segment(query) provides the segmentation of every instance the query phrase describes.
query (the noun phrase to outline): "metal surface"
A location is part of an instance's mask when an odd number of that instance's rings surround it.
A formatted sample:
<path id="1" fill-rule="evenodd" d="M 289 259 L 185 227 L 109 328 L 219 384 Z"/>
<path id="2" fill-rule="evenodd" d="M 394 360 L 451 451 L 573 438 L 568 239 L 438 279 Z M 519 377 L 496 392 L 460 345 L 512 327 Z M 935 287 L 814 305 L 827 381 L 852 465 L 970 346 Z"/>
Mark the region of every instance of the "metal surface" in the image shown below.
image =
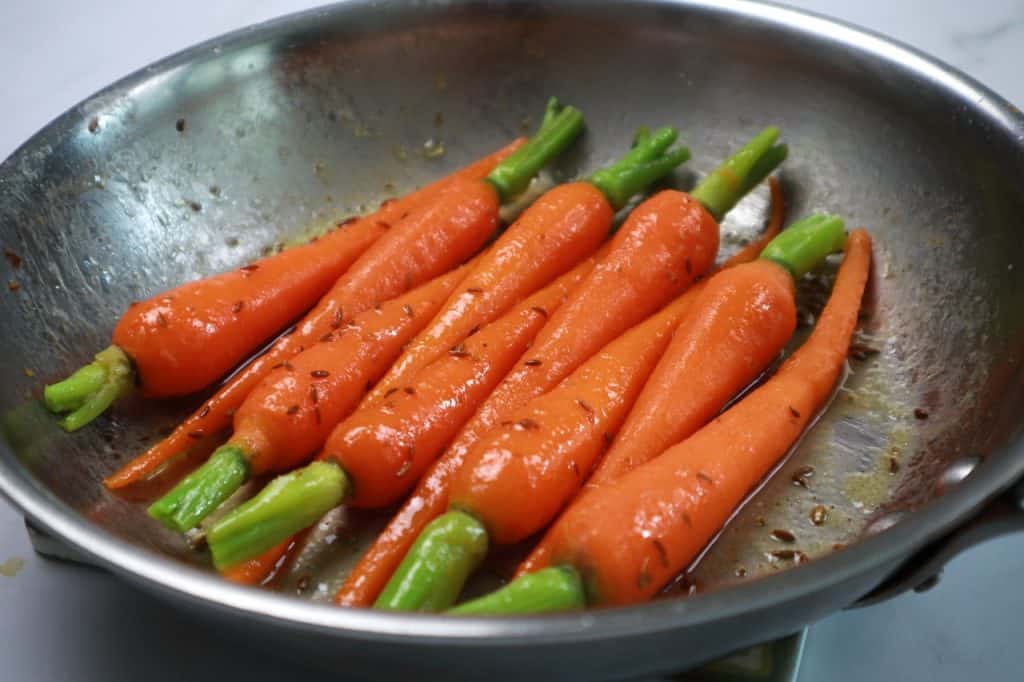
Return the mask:
<path id="1" fill-rule="evenodd" d="M 424 3 L 389 12 L 374 3 L 352 2 L 247 30 L 187 51 L 116 84 L 65 114 L 0 166 L 0 237 L 24 262 L 11 276 L 21 288 L 0 297 L 0 330 L 8 344 L 0 403 L 8 444 L 0 457 L 0 486 L 37 524 L 135 582 L 237 630 L 250 644 L 262 639 L 355 674 L 393 672 L 615 677 L 676 668 L 790 632 L 870 591 L 914 551 L 947 532 L 1020 476 L 1024 343 L 1024 246 L 1017 235 L 1024 210 L 1024 123 L 1019 112 L 977 84 L 893 43 L 797 12 L 744 2 L 528 3 Z M 206 558 L 147 520 L 137 504 L 107 497 L 98 481 L 197 401 L 170 406 L 131 402 L 91 429 L 69 437 L 31 399 L 44 381 L 72 369 L 106 344 L 112 323 L 128 302 L 197 275 L 232 267 L 283 240 L 432 177 L 518 132 L 549 92 L 583 107 L 591 134 L 556 174 L 592 168 L 616 154 L 638 124 L 678 123 L 696 153 L 675 184 L 686 187 L 737 142 L 767 122 L 780 124 L 792 149 L 783 176 L 793 216 L 827 208 L 870 228 L 878 241 L 876 268 L 862 343 L 879 352 L 852 363 L 852 374 L 830 410 L 783 467 L 734 520 L 694 572 L 698 594 L 636 608 L 543 618 L 484 620 L 394 615 L 338 609 L 224 584 L 205 570 Z M 727 235 L 749 234 L 761 223 L 764 193 L 741 205 L 724 227 Z M 772 529 L 791 530 L 808 562 L 798 566 L 772 556 Z M 969 455 L 983 460 L 963 482 L 938 488 L 945 472 Z M 807 513 L 820 504 L 829 512 L 824 526 L 811 525 Z M 809 283 L 801 293 L 809 309 L 825 288 Z M 900 520 L 867 538 L 864 531 L 882 517 Z"/>

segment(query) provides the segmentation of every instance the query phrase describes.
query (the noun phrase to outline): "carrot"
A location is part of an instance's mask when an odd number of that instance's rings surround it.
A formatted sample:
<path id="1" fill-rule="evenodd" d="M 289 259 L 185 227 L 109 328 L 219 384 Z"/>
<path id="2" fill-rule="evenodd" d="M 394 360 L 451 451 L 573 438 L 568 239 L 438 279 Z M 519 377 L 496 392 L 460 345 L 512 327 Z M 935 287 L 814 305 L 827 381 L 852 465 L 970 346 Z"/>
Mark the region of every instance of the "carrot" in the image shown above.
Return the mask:
<path id="1" fill-rule="evenodd" d="M 732 397 L 728 385 L 743 386 L 736 375 L 750 374 L 748 357 L 765 357 L 757 372 L 779 351 L 795 327 L 794 277 L 800 276 L 843 243 L 843 224 L 838 219 L 816 216 L 793 227 L 766 247 L 766 260 L 736 267 L 713 278 L 696 298 L 685 293 L 670 306 L 610 344 L 550 392 L 535 399 L 475 445 L 452 484 L 449 507 L 459 515 L 446 514 L 426 528 L 376 602 L 378 607 L 405 610 L 421 608 L 420 600 L 439 589 L 442 594 L 459 594 L 450 576 L 468 574 L 467 567 L 453 567 L 446 533 L 456 528 L 463 537 L 482 536 L 502 545 L 520 541 L 544 527 L 574 495 L 602 450 L 612 440 L 656 364 L 669 372 L 669 383 L 676 383 L 674 363 L 680 356 L 661 358 L 674 328 L 685 319 L 676 337 L 689 347 L 694 339 L 707 352 L 698 362 L 715 368 L 693 384 L 695 391 L 721 396 L 716 405 L 713 397 L 710 412 Z M 654 444 L 661 435 L 643 427 L 632 434 Z M 531 501 L 526 505 L 508 503 L 521 498 Z M 692 375 L 705 370 L 683 367 Z"/>
<path id="2" fill-rule="evenodd" d="M 553 566 L 510 583 L 501 595 L 496 593 L 460 607 L 459 613 L 521 612 L 550 610 L 574 601 L 598 605 L 631 604 L 649 599 L 686 567 L 715 535 L 757 483 L 777 465 L 828 400 L 844 364 L 869 272 L 871 240 L 865 231 L 857 230 L 850 234 L 845 257 L 829 301 L 810 337 L 771 379 L 685 441 L 674 446 L 650 462 L 582 497 L 564 516 L 553 532 L 552 559 Z M 549 606 L 544 592 L 548 586 L 557 586 Z M 531 577 L 530 589 L 517 583 Z M 566 593 L 576 590 L 577 597 L 567 600 Z"/>
<path id="3" fill-rule="evenodd" d="M 274 366 L 296 355 L 361 311 L 401 293 L 454 267 L 478 250 L 497 227 L 499 202 L 522 190 L 542 164 L 566 147 L 582 129 L 582 116 L 573 107 L 561 107 L 553 100 L 538 135 L 496 166 L 484 181 L 457 180 L 449 184 L 419 210 L 411 212 L 369 248 L 290 334 L 282 337 L 268 350 L 235 375 L 168 437 L 106 479 L 108 488 L 120 488 L 154 472 L 161 465 L 187 448 L 194 435 L 216 432 L 228 427 L 231 414 Z"/>
<path id="4" fill-rule="evenodd" d="M 505 315 L 476 333 L 419 372 L 407 386 L 395 389 L 379 403 L 360 408 L 336 428 L 323 448 L 322 458 L 336 461 L 355 482 L 353 496 L 346 502 L 353 507 L 379 508 L 393 503 L 414 484 L 472 413 L 475 406 L 487 395 L 523 354 L 550 314 L 556 311 L 570 291 L 595 265 L 591 257 L 545 288 L 521 302 Z"/>
<path id="5" fill-rule="evenodd" d="M 559 187 L 543 196 L 504 234 L 462 284 L 430 326 L 398 362 L 399 367 L 381 382 L 384 392 L 366 397 L 363 404 L 369 409 L 378 404 L 390 412 L 396 400 L 387 398 L 401 387 L 403 391 L 415 390 L 415 380 L 396 382 L 441 355 L 464 352 L 463 339 L 517 300 L 570 266 L 595 247 L 610 227 L 613 211 L 648 184 L 669 171 L 688 157 L 688 149 L 669 150 L 678 135 L 671 127 L 644 136 L 619 162 L 594 174 L 588 181 Z M 463 402 L 455 412 L 459 423 L 435 421 L 416 435 L 375 427 L 374 432 L 387 438 L 393 447 L 345 448 L 343 436 L 334 437 L 318 459 L 338 463 L 345 477 L 354 483 L 356 506 L 375 506 L 393 503 L 431 462 L 452 434 L 446 433 L 440 441 L 441 432 L 453 431 L 465 420 L 485 394 L 478 383 L 468 391 L 478 397 L 469 402 L 461 386 L 449 387 Z M 509 339 L 491 334 L 491 347 L 500 352 Z M 253 530 L 252 546 L 268 544 L 269 538 Z M 415 447 L 411 439 L 432 444 L 431 448 Z M 280 513 L 287 518 L 295 512 L 282 506 Z M 537 313 L 526 307 L 524 315 L 537 319 Z M 491 377 L 492 385 L 507 369 Z M 504 352 L 503 360 L 519 357 Z M 534 319 L 530 327 L 539 326 L 542 320 Z M 508 324 L 519 325 L 519 320 L 512 319 Z"/>
<path id="6" fill-rule="evenodd" d="M 323 444 L 334 426 L 350 413 L 369 386 L 381 376 L 400 353 L 403 345 L 425 326 L 451 292 L 463 281 L 471 266 L 467 265 L 452 271 L 397 298 L 358 314 L 349 325 L 324 335 L 314 345 L 271 370 L 240 405 L 233 418 L 233 436 L 207 462 L 149 507 L 149 514 L 171 528 L 183 532 L 195 526 L 252 476 L 283 471 L 308 461 Z"/>
<path id="7" fill-rule="evenodd" d="M 244 585 L 261 585 L 271 577 L 279 564 L 284 558 L 294 543 L 294 539 L 290 537 L 258 556 L 224 570 L 222 576 L 232 582 Z"/>
<path id="8" fill-rule="evenodd" d="M 387 394 L 409 382 L 417 372 L 466 337 L 470 331 L 491 321 L 511 305 L 566 271 L 595 249 L 605 238 L 612 224 L 613 215 L 636 193 L 689 157 L 688 149 L 668 150 L 678 135 L 673 128 L 661 128 L 652 135 L 645 135 L 622 160 L 582 181 L 558 186 L 539 197 L 502 236 L 467 279 L 463 290 L 453 296 L 428 329 L 418 336 L 366 399 L 367 404 L 377 403 Z"/>
<path id="9" fill-rule="evenodd" d="M 467 452 L 480 438 L 532 398 L 551 388 L 612 339 L 672 299 L 712 265 L 718 244 L 717 220 L 785 158 L 785 146 L 774 146 L 779 131 L 769 127 L 704 180 L 691 195 L 665 190 L 635 208 L 612 240 L 609 252 L 540 332 L 526 360 L 502 381 L 433 466 L 347 579 L 337 599 L 347 605 L 370 605 L 427 524 L 445 511 L 453 475 L 461 468 Z"/>
<path id="10" fill-rule="evenodd" d="M 523 145 L 522 139 L 438 181 L 397 200 L 387 202 L 371 215 L 346 221 L 321 238 L 235 270 L 189 283 L 130 306 L 115 327 L 112 346 L 66 380 L 48 386 L 44 394 L 48 408 L 55 412 L 72 412 L 61 421 L 66 430 L 77 430 L 96 417 L 137 381 L 148 397 L 182 396 L 211 385 L 272 336 L 309 309 L 362 254 L 404 214 L 421 206 L 453 182 L 482 179 L 501 161 Z"/>
<path id="11" fill-rule="evenodd" d="M 757 377 L 782 350 L 795 329 L 796 319 L 795 287 L 792 272 L 772 261 L 763 259 L 728 268 L 686 293 L 692 302 L 692 312 L 685 317 L 611 445 L 587 481 L 583 495 L 623 475 L 693 434 L 727 404 L 729 400 Z M 550 531 L 517 568 L 516 576 L 538 570 L 548 564 L 551 546 Z"/>

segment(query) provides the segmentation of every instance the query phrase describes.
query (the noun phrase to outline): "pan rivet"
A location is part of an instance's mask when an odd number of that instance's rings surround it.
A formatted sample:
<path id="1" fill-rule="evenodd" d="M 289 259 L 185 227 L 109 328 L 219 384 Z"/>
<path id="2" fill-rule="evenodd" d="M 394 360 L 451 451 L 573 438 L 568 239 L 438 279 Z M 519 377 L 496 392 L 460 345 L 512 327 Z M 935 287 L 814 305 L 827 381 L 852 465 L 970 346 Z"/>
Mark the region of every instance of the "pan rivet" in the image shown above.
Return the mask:
<path id="1" fill-rule="evenodd" d="M 936 485 L 936 491 L 938 495 L 943 495 L 949 489 L 966 479 L 974 469 L 981 461 L 979 457 L 971 455 L 959 458 L 955 460 L 951 463 L 940 477 Z"/>
<path id="2" fill-rule="evenodd" d="M 940 574 L 935 574 L 930 576 L 913 588 L 915 593 L 921 593 L 929 591 L 939 583 L 940 579 Z"/>

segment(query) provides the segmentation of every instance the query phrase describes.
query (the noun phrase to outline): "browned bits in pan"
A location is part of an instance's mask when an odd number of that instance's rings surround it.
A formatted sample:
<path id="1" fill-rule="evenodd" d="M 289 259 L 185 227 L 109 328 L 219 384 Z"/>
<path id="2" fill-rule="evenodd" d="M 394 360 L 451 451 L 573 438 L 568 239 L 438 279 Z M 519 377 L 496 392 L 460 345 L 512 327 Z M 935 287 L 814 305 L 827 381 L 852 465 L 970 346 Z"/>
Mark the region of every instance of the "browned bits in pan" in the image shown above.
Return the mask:
<path id="1" fill-rule="evenodd" d="M 783 550 L 775 550 L 768 553 L 770 559 L 777 561 L 792 561 L 798 564 L 806 562 L 807 558 L 806 554 L 798 550 L 785 549 Z"/>
<path id="2" fill-rule="evenodd" d="M 809 480 L 814 474 L 814 467 L 809 465 L 805 465 L 796 470 L 791 477 L 793 484 L 805 488 L 809 488 Z"/>
<path id="3" fill-rule="evenodd" d="M 855 342 L 850 345 L 849 352 L 849 356 L 856 360 L 861 361 L 880 353 L 879 349 L 860 342 Z"/>
<path id="4" fill-rule="evenodd" d="M 771 536 L 776 540 L 787 543 L 792 543 L 796 541 L 795 535 L 790 531 L 783 529 L 776 529 L 771 532 Z"/>
<path id="5" fill-rule="evenodd" d="M 88 132 L 94 134 L 98 132 L 99 128 L 99 122 L 98 117 L 94 116 L 90 120 L 87 126 Z"/>
<path id="6" fill-rule="evenodd" d="M 929 413 L 925 409 L 921 408 L 915 408 L 913 412 L 915 419 L 921 420 L 925 420 L 929 418 Z"/>
<path id="7" fill-rule="evenodd" d="M 894 474 L 898 473 L 900 469 L 900 465 L 898 461 L 895 457 L 889 455 L 888 460 L 888 470 L 890 474 Z"/>
<path id="8" fill-rule="evenodd" d="M 347 226 L 355 222 L 360 218 L 352 216 L 338 222 L 335 228 L 342 228 Z"/>
<path id="9" fill-rule="evenodd" d="M 739 578 L 744 578 L 747 574 L 747 570 L 743 567 L 737 567 L 734 572 L 735 576 Z"/>
<path id="10" fill-rule="evenodd" d="M 21 267 L 23 261 L 19 254 L 9 248 L 4 248 L 4 255 L 7 260 L 13 269 L 18 269 Z"/>
<path id="11" fill-rule="evenodd" d="M 176 131 L 180 133 L 185 131 L 186 126 L 186 122 L 185 118 L 178 118 L 175 123 L 175 127 Z"/>
<path id="12" fill-rule="evenodd" d="M 464 343 L 459 343 L 448 351 L 449 355 L 456 357 L 469 357 L 469 352 L 465 348 Z"/>
<path id="13" fill-rule="evenodd" d="M 254 272 L 259 269 L 258 264 L 248 264 L 250 265 L 243 266 L 239 269 L 244 273 L 250 273 Z"/>
<path id="14" fill-rule="evenodd" d="M 809 516 L 812 523 L 816 526 L 821 526 L 827 521 L 828 515 L 827 508 L 823 505 L 817 505 L 811 509 Z"/>

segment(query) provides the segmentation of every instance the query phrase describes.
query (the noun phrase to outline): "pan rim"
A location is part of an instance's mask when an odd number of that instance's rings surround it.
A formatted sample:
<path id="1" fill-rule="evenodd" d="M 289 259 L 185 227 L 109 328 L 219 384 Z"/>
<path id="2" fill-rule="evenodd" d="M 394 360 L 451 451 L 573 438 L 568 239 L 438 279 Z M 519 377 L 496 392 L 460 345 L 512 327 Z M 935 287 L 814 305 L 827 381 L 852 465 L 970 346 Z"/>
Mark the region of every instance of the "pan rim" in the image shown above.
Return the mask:
<path id="1" fill-rule="evenodd" d="M 635 606 L 559 615 L 506 618 L 452 618 L 423 614 L 395 614 L 317 604 L 229 584 L 212 574 L 148 552 L 97 527 L 35 483 L 19 465 L 5 442 L 0 444 L 0 491 L 36 525 L 90 556 L 119 575 L 145 588 L 215 607 L 236 617 L 259 620 L 269 624 L 310 628 L 323 633 L 366 639 L 471 646 L 531 646 L 648 635 L 658 632 L 708 624 L 805 596 L 900 560 L 946 532 L 1024 475 L 1024 441 L 1017 439 L 1000 457 L 985 463 L 955 489 L 910 514 L 895 526 L 839 552 L 773 575 L 705 594 Z M 1009 102 L 965 74 L 913 48 L 870 31 L 812 13 L 750 0 L 622 0 L 621 4 L 679 6 L 759 22 L 834 41 L 927 79 L 932 85 L 952 93 L 973 112 L 989 120 L 1009 140 L 1024 136 L 1024 115 Z M 36 147 L 88 102 L 115 93 L 191 60 L 214 47 L 257 41 L 283 30 L 296 29 L 347 7 L 374 4 L 371 0 L 348 0 L 258 23 L 192 46 L 132 73 L 68 109 L 25 142 L 0 167 L 0 176 L 12 171 L 13 162 L 23 151 Z M 560 7 L 583 5 L 576 0 Z"/>

